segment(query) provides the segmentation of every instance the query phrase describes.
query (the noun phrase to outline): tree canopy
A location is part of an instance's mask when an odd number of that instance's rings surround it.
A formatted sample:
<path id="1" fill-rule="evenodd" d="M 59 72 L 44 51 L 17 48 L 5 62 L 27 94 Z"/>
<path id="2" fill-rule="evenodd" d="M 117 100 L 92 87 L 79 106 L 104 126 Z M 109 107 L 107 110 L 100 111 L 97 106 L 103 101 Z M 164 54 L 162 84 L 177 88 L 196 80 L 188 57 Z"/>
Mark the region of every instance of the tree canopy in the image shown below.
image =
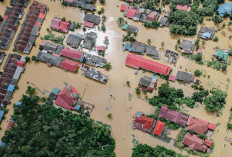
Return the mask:
<path id="1" fill-rule="evenodd" d="M 10 131 L 6 131 L 5 135 L 1 140 L 7 144 L 4 148 L 0 148 L 0 156 L 4 157 L 11 156 L 23 157 L 27 156 L 34 157 L 50 156 L 48 157 L 67 156 L 76 156 L 85 157 L 89 156 L 102 157 L 115 157 L 114 149 L 115 147 L 115 142 L 111 135 L 110 126 L 104 124 L 100 122 L 95 122 L 91 119 L 84 115 L 80 115 L 74 114 L 68 111 L 64 111 L 60 108 L 58 109 L 50 105 L 46 105 L 46 102 L 39 102 L 40 97 L 36 96 L 32 96 L 23 95 L 21 100 L 22 104 L 21 108 L 16 107 L 12 118 L 15 122 Z M 45 103 L 41 105 L 38 103 Z"/>
<path id="2" fill-rule="evenodd" d="M 159 145 L 153 148 L 152 147 L 147 145 L 148 144 L 139 144 L 134 148 L 133 149 L 132 157 L 187 157 L 189 156 L 184 156 L 175 152 L 175 151 L 168 149 L 162 146 L 159 146 Z"/>

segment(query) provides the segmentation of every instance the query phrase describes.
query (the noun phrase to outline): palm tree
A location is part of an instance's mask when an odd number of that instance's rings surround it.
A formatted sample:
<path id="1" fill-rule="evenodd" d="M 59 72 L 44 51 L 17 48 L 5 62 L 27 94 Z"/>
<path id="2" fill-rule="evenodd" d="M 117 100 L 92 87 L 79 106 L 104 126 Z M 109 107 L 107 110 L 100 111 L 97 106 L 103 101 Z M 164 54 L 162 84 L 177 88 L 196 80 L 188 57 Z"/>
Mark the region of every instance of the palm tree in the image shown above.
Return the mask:
<path id="1" fill-rule="evenodd" d="M 122 25 L 124 21 L 125 20 L 121 17 L 119 17 L 117 21 L 120 25 Z"/>
<path id="2" fill-rule="evenodd" d="M 112 114 L 110 112 L 107 116 L 107 119 L 108 117 L 111 121 L 112 117 Z"/>
<path id="3" fill-rule="evenodd" d="M 151 39 L 148 39 L 147 41 L 148 45 L 151 45 Z"/>
<path id="4" fill-rule="evenodd" d="M 130 81 L 126 81 L 127 86 L 129 87 L 130 85 Z"/>
<path id="5" fill-rule="evenodd" d="M 163 42 L 161 42 L 162 51 L 164 48 L 165 43 Z"/>
<path id="6" fill-rule="evenodd" d="M 140 88 L 137 87 L 136 90 L 136 94 L 140 94 L 141 92 Z"/>

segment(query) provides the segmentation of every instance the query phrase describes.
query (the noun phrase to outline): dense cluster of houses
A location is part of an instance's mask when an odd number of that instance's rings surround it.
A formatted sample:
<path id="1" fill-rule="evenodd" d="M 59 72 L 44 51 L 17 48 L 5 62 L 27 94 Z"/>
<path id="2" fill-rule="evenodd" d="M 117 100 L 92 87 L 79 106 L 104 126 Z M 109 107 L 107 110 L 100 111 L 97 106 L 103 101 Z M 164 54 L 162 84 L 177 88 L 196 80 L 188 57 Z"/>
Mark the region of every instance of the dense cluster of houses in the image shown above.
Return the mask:
<path id="1" fill-rule="evenodd" d="M 158 59 L 160 59 L 159 53 L 158 52 L 156 48 L 156 47 L 144 44 L 145 43 L 135 41 L 135 42 L 130 43 L 126 43 L 124 50 L 127 50 L 133 53 L 135 53 L 139 54 L 144 55 L 145 53 L 153 58 Z"/>
<path id="2" fill-rule="evenodd" d="M 182 142 L 183 146 L 187 146 L 188 147 L 192 150 L 202 151 L 203 152 L 207 152 L 212 145 L 212 141 L 211 141 L 207 139 L 204 140 L 199 137 L 198 134 L 202 134 L 202 135 L 206 134 L 209 130 L 214 131 L 215 129 L 215 125 L 201 119 L 197 119 L 191 116 L 188 116 L 180 112 L 175 111 L 168 109 L 168 106 L 162 106 L 159 113 L 158 117 L 167 120 L 165 121 L 170 121 L 179 124 L 179 125 L 187 130 L 187 133 L 185 134 Z M 165 123 L 160 121 L 161 120 L 156 120 L 145 115 L 141 112 L 137 112 L 136 116 L 134 121 L 133 128 L 138 129 L 153 135 L 162 136 L 163 130 Z"/>
<path id="3" fill-rule="evenodd" d="M 47 11 L 46 6 L 47 5 L 37 2 L 39 1 L 34 0 L 31 4 L 29 8 L 28 12 L 24 21 L 22 24 L 22 26 L 20 32 L 17 37 L 14 44 L 14 50 L 18 52 L 26 53 L 26 54 L 30 53 L 32 46 L 35 45 L 35 41 L 39 33 L 40 28 L 43 22 Z"/>
<path id="4" fill-rule="evenodd" d="M 95 55 L 84 53 L 78 50 L 72 50 L 69 48 L 62 45 L 56 45 L 49 42 L 42 42 L 42 50 L 38 53 L 37 57 L 38 61 L 42 62 L 47 63 L 48 67 L 53 65 L 69 71 L 76 72 L 80 62 L 87 65 L 98 67 L 102 67 L 107 63 L 106 59 Z M 87 70 L 83 70 L 85 71 L 85 76 L 101 82 L 106 84 L 107 78 L 107 77 L 102 74 L 95 69 L 91 67 L 85 66 L 88 67 Z"/>
<path id="5" fill-rule="evenodd" d="M 11 0 L 10 4 L 11 4 L 12 7 L 7 7 L 5 13 L 3 17 L 3 21 L 1 22 L 0 23 L 0 48 L 3 49 L 8 49 L 17 30 L 19 24 L 19 20 L 21 19 L 24 12 L 24 8 L 27 6 L 29 1 L 27 0 Z"/>
<path id="6" fill-rule="evenodd" d="M 96 6 L 94 4 L 96 0 L 65 0 L 63 1 L 69 4 L 69 5 L 74 7 L 78 7 L 87 11 L 92 11 L 96 10 Z"/>
<path id="7" fill-rule="evenodd" d="M 0 73 L 0 103 L 1 107 L 5 107 L 6 105 L 10 103 L 11 98 L 21 74 L 22 73 L 24 72 L 25 57 L 19 55 L 13 54 L 9 54 L 5 64 L 4 65 L 4 71 L 1 75 Z"/>
<path id="8" fill-rule="evenodd" d="M 154 22 L 152 21 L 156 20 L 158 21 L 160 17 L 160 13 L 158 12 L 147 9 L 141 8 L 135 8 L 127 4 L 122 4 L 120 8 L 121 12 L 122 10 L 125 18 L 126 17 L 135 21 L 139 21 L 144 23 L 147 22 Z M 160 27 L 169 26 L 168 19 L 168 13 L 165 13 L 163 17 L 161 18 L 159 22 L 160 22 Z"/>

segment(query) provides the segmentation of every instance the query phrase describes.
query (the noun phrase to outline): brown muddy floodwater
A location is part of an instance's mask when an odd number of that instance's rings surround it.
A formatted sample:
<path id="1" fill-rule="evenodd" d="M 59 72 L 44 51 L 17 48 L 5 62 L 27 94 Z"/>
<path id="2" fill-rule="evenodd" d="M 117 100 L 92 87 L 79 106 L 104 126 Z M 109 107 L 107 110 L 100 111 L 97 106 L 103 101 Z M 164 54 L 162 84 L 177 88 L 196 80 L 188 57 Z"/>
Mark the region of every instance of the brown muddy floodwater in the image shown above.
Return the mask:
<path id="1" fill-rule="evenodd" d="M 173 146 L 173 142 L 168 144 L 154 138 L 148 134 L 132 129 L 133 117 L 137 111 L 142 111 L 147 114 L 152 113 L 153 107 L 147 103 L 143 94 L 139 98 L 135 93 L 135 89 L 141 76 L 147 75 L 151 77 L 151 73 L 144 73 L 140 70 L 138 75 L 134 75 L 134 69 L 125 66 L 125 60 L 128 52 L 123 52 L 122 47 L 122 35 L 126 33 L 117 25 L 117 18 L 124 16 L 116 6 L 123 3 L 117 0 L 107 0 L 105 6 L 105 14 L 107 18 L 106 25 L 107 33 L 100 33 L 97 44 L 102 44 L 104 36 L 108 35 L 110 44 L 105 57 L 112 64 L 112 68 L 109 72 L 102 69 L 98 69 L 109 77 L 109 81 L 104 85 L 84 77 L 81 71 L 77 74 L 65 71 L 56 67 L 48 67 L 43 63 L 39 63 L 31 62 L 26 65 L 26 69 L 19 82 L 19 89 L 13 94 L 12 104 L 17 102 L 21 96 L 25 91 L 27 86 L 27 82 L 32 82 L 40 89 L 51 91 L 53 87 L 63 88 L 63 82 L 66 81 L 77 89 L 82 95 L 84 100 L 96 106 L 91 115 L 94 120 L 101 121 L 112 126 L 112 134 L 116 141 L 116 148 L 115 150 L 117 157 L 127 157 L 131 156 L 133 145 L 132 141 L 134 137 L 139 142 L 153 146 L 161 145 L 187 155 L 185 150 L 180 150 Z M 220 123 L 212 137 L 215 142 L 215 148 L 212 157 L 231 157 L 232 147 L 228 142 L 224 141 L 224 136 L 232 137 L 231 132 L 226 132 L 226 125 L 229 115 L 230 103 L 232 98 L 231 89 L 231 84 L 226 80 L 232 78 L 231 66 L 228 67 L 226 74 L 203 65 L 199 65 L 191 61 L 180 56 L 176 66 L 169 64 L 166 60 L 163 54 L 158 62 L 171 66 L 174 74 L 182 67 L 182 70 L 192 72 L 197 69 L 204 71 L 206 78 L 202 75 L 200 78 L 205 88 L 210 89 L 213 87 L 218 87 L 224 90 L 228 89 L 227 105 L 222 111 L 222 116 L 218 118 L 214 114 L 210 114 L 206 112 L 203 105 L 199 105 L 197 109 L 188 109 L 187 107 L 185 111 L 196 117 L 201 118 L 215 124 Z M 44 2 L 48 5 L 49 9 L 41 29 L 40 34 L 36 41 L 36 45 L 32 50 L 30 56 L 37 55 L 39 46 L 41 42 L 40 38 L 47 34 L 46 28 L 49 28 L 51 21 L 54 16 L 61 17 L 77 22 L 83 22 L 83 13 L 77 8 L 65 7 L 61 5 L 60 0 L 56 2 L 52 1 L 38 0 Z M 165 49 L 175 50 L 176 39 L 183 36 L 178 36 L 170 35 L 168 28 L 160 28 L 156 30 L 144 28 L 141 23 L 126 19 L 129 24 L 135 25 L 140 29 L 137 38 L 138 41 L 145 42 L 150 38 L 153 45 L 161 49 L 161 42 L 165 42 Z M 207 41 L 203 49 L 203 58 L 208 61 L 213 53 L 213 48 L 217 46 L 221 48 L 231 48 L 231 41 L 228 40 L 228 36 L 232 35 L 231 30 L 226 27 L 215 35 L 219 37 L 219 42 Z M 178 88 L 182 88 L 186 96 L 190 96 L 194 92 L 190 85 L 185 85 L 175 82 L 170 85 Z M 7 122 L 14 111 L 12 105 L 8 105 L 9 112 L 1 125 L 0 137 L 2 137 L 7 126 Z M 0 14 L 3 15 L 6 6 L 9 6 L 9 0 L 0 4 Z M 206 22 L 203 24 L 209 27 L 214 26 L 213 22 Z M 110 120 L 106 117 L 108 113 L 112 113 L 113 118 Z M 127 79 L 131 82 L 131 86 L 127 88 L 126 83 Z M 7 52 L 12 54 L 13 43 Z M 162 84 L 165 80 L 158 79 L 158 85 Z M 175 137 L 178 132 L 173 132 L 170 136 Z M 195 40 L 197 37 L 187 37 L 191 40 Z M 107 105 L 111 108 L 108 110 L 104 109 Z M 147 96 L 153 96 L 156 92 Z M 109 98 L 111 94 L 114 98 Z M 25 17 L 24 14 L 21 24 Z M 60 32 L 55 34 L 62 35 Z M 151 60 L 153 60 L 149 57 L 145 57 Z M 25 11 L 27 14 L 28 7 Z M 206 77 L 210 74 L 210 78 Z M 18 28 L 17 35 L 20 28 Z"/>

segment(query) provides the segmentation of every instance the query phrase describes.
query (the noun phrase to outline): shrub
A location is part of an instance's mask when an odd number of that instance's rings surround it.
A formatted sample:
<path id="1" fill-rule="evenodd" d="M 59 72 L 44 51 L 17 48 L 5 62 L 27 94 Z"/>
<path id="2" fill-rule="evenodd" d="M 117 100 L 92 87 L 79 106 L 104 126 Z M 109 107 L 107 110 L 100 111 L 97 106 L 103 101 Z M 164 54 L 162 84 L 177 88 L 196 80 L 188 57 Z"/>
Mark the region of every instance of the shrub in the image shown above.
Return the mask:
<path id="1" fill-rule="evenodd" d="M 195 76 L 200 76 L 202 73 L 200 70 L 196 69 L 194 72 Z"/>

